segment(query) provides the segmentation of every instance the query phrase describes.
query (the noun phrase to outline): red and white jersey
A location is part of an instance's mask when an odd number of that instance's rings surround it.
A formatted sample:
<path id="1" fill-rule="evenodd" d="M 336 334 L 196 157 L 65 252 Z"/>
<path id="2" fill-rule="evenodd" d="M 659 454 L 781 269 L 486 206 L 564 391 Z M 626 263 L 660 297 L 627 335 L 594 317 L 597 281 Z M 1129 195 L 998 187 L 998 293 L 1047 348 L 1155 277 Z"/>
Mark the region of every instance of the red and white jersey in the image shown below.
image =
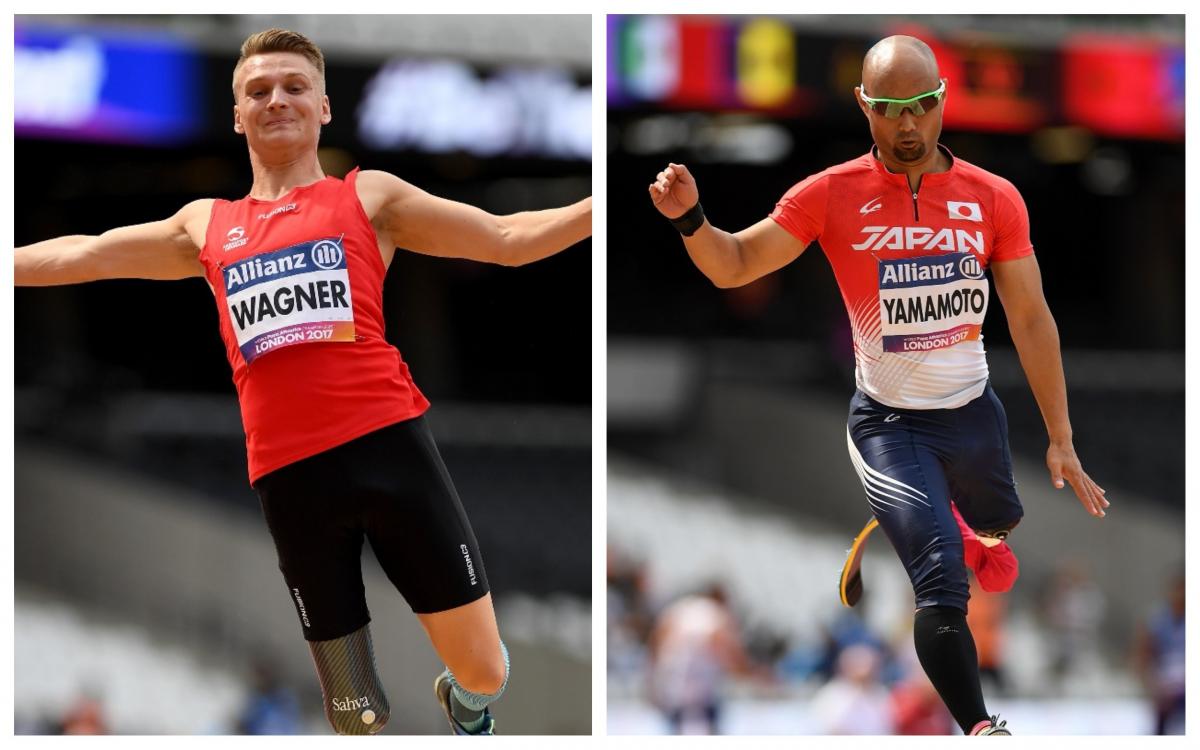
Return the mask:
<path id="1" fill-rule="evenodd" d="M 247 197 L 237 201 L 215 201 L 200 258 L 216 300 L 221 332 L 238 394 L 246 437 L 250 482 L 285 465 L 321 452 L 388 425 L 421 415 L 430 404 L 416 387 L 398 350 L 385 340 L 382 299 L 385 270 L 374 230 L 356 194 L 357 167 L 342 180 L 332 177 L 294 189 L 275 202 Z"/>
<path id="2" fill-rule="evenodd" d="M 878 402 L 902 409 L 956 408 L 982 395 L 989 374 L 980 331 L 990 296 L 985 270 L 993 262 L 1017 259 L 1032 254 L 1027 211 L 1021 196 L 1010 182 L 939 149 L 952 158 L 949 171 L 923 175 L 918 193 L 911 192 L 905 174 L 892 174 L 872 153 L 830 168 L 795 185 L 780 200 L 770 217 L 802 243 L 818 240 L 835 273 L 852 324 L 858 388 Z"/>

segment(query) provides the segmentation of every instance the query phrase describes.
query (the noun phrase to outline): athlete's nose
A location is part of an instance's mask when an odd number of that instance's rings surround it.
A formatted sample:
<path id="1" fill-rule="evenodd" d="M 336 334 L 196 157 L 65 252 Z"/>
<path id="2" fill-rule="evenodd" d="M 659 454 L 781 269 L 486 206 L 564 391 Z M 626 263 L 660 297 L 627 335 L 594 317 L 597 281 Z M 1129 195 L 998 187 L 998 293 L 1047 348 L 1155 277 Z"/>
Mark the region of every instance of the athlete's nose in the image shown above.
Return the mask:
<path id="1" fill-rule="evenodd" d="M 268 105 L 269 110 L 287 106 L 286 98 L 282 87 L 274 87 L 271 91 L 271 96 Z"/>

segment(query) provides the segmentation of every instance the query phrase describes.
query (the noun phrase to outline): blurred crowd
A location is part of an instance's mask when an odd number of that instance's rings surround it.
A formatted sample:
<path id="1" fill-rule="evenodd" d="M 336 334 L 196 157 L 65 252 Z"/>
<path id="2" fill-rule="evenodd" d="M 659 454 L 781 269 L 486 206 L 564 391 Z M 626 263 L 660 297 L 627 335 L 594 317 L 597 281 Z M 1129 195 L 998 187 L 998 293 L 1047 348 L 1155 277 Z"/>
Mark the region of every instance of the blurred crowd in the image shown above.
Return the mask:
<path id="1" fill-rule="evenodd" d="M 267 661 L 257 661 L 247 666 L 246 694 L 236 714 L 220 725 L 207 728 L 210 734 L 267 735 L 289 735 L 306 733 L 305 725 L 296 691 L 282 682 L 276 668 Z M 102 691 L 94 688 L 85 688 L 67 704 L 67 708 L 60 712 L 47 712 L 38 717 L 24 716 L 19 712 L 15 715 L 14 735 L 96 735 L 145 733 L 136 727 L 113 726 Z"/>
<path id="2" fill-rule="evenodd" d="M 17 712 L 14 717 L 14 735 L 105 735 L 111 733 L 101 697 L 97 692 L 88 689 L 81 692 L 71 700 L 64 711 L 33 717 Z"/>
<path id="3" fill-rule="evenodd" d="M 609 693 L 615 684 L 629 685 L 661 713 L 664 731 L 676 734 L 722 734 L 722 714 L 732 696 L 778 700 L 780 696 L 802 696 L 820 734 L 915 735 L 958 734 L 958 729 L 917 661 L 909 620 L 899 619 L 893 632 L 880 632 L 860 616 L 866 600 L 855 609 L 840 608 L 832 595 L 827 624 L 817 639 L 744 631 L 734 596 L 720 582 L 704 582 L 691 591 L 656 602 L 648 567 L 610 547 L 607 565 Z M 1106 603 L 1103 593 L 1080 564 L 1064 560 L 1028 605 L 1009 594 L 984 593 L 973 579 L 968 619 L 976 643 L 986 695 L 996 698 L 1042 698 L 1089 694 L 1082 686 L 1115 673 L 1130 673 L 1139 679 L 1151 725 L 1157 734 L 1184 733 L 1184 579 L 1181 572 L 1158 583 L 1165 594 L 1156 611 L 1141 613 L 1137 635 L 1120 654 L 1107 647 L 1103 631 Z M 1043 686 L 1033 694 L 1016 684 L 1011 673 L 1013 611 L 1030 616 L 1042 638 L 1038 652 Z"/>

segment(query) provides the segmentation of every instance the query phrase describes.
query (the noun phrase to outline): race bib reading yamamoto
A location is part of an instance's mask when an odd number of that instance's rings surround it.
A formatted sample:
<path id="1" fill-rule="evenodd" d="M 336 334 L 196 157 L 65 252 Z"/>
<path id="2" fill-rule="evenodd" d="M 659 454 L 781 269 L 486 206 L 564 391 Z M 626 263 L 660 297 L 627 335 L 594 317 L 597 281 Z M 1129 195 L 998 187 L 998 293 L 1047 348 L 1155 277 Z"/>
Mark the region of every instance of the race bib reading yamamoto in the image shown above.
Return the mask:
<path id="1" fill-rule="evenodd" d="M 946 348 L 963 341 L 977 339 L 987 310 L 989 288 L 982 265 L 972 253 L 882 261 L 879 265 L 879 284 L 881 329 L 884 352 L 915 352 Z"/>
<path id="2" fill-rule="evenodd" d="M 348 270 L 341 238 L 310 241 L 279 250 L 259 254 L 231 264 L 222 270 L 229 314 L 239 347 L 247 365 L 262 354 L 284 346 L 313 342 L 354 342 L 355 334 Z"/>

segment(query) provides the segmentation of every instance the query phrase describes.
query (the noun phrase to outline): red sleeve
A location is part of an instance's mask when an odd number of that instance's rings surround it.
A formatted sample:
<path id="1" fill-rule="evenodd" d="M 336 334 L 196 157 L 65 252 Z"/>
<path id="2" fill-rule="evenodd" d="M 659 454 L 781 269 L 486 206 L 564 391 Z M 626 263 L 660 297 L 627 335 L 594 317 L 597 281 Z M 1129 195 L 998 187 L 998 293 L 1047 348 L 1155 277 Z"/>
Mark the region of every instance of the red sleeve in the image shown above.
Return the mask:
<path id="1" fill-rule="evenodd" d="M 828 193 L 828 177 L 823 173 L 808 178 L 792 187 L 778 202 L 770 217 L 801 242 L 806 245 L 819 238 L 823 231 Z"/>
<path id="2" fill-rule="evenodd" d="M 1016 188 L 1008 181 L 1002 181 L 997 187 L 994 210 L 995 224 L 994 248 L 989 262 L 1013 260 L 1033 254 L 1033 248 L 1030 238 L 1029 220 L 1025 203 Z"/>

